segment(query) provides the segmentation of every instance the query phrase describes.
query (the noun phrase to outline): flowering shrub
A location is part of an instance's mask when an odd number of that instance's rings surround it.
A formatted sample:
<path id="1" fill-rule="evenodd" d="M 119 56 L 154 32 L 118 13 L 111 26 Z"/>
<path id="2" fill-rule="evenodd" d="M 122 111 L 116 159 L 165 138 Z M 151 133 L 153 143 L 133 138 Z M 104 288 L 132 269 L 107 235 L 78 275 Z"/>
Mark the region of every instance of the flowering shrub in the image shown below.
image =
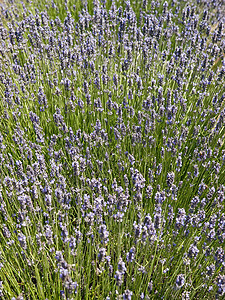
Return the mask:
<path id="1" fill-rule="evenodd" d="M 225 63 L 224 59 L 225 45 L 224 33 L 225 5 L 222 1 L 97 1 L 57 1 L 11 2 L 2 4 L 0 31 L 0 248 L 0 298 L 5 299 L 217 299 L 225 297 L 225 86 L 224 82 Z"/>

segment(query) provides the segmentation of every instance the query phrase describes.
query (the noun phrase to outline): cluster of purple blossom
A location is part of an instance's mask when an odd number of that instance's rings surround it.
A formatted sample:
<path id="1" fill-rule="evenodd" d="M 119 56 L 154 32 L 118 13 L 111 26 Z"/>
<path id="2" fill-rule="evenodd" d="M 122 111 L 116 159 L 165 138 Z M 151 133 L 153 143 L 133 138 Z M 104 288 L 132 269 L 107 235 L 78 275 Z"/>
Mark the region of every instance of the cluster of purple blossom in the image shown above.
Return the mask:
<path id="1" fill-rule="evenodd" d="M 2 7 L 0 26 L 0 88 L 1 94 L 0 143 L 0 297 L 7 299 L 210 299 L 225 298 L 225 80 L 224 39 L 225 4 L 220 1 L 141 1 L 135 9 L 135 2 L 95 1 L 80 2 L 80 12 L 67 1 L 62 5 L 53 1 L 41 11 L 28 2 L 20 7 L 15 3 L 9 8 Z"/>

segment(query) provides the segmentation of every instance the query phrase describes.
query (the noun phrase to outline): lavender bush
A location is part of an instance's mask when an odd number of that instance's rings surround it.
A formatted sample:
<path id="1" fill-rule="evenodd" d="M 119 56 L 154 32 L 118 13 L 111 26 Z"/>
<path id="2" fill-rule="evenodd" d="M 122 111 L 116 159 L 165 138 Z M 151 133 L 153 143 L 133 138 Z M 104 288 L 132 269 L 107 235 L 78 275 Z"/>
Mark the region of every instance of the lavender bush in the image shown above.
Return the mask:
<path id="1" fill-rule="evenodd" d="M 225 113 L 225 41 L 224 37 L 225 5 L 224 1 L 177 1 L 67 1 L 29 1 L 19 2 L 11 0 L 2 4 L 0 27 L 0 259 L 0 299 L 127 299 L 225 299 Z"/>

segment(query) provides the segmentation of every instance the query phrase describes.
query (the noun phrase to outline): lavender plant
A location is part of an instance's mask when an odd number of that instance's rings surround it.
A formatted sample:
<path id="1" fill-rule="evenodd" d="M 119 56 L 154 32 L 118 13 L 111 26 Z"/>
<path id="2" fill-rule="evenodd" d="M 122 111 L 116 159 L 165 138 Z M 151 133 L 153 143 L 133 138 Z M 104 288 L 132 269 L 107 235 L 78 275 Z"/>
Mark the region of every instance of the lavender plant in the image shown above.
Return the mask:
<path id="1" fill-rule="evenodd" d="M 2 3 L 0 19 L 0 257 L 0 298 L 7 299 L 223 299 L 225 295 L 225 96 L 224 74 L 225 70 L 225 41 L 224 37 L 225 5 L 223 1 L 97 1 L 12 1 Z"/>

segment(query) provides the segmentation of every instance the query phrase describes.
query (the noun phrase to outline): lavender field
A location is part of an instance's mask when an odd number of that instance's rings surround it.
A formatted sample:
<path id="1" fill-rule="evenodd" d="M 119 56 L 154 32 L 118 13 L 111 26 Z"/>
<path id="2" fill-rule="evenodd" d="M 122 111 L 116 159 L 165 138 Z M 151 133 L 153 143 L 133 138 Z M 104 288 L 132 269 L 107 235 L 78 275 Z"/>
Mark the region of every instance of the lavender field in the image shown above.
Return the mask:
<path id="1" fill-rule="evenodd" d="M 133 1 L 79 0 L 30 1 L 6 0 L 1 2 L 0 19 L 0 299 L 21 300 L 95 299 L 110 300 L 162 299 L 167 300 L 204 300 L 225 299 L 225 49 L 225 0 L 183 0 L 154 1 L 140 0 Z"/>

